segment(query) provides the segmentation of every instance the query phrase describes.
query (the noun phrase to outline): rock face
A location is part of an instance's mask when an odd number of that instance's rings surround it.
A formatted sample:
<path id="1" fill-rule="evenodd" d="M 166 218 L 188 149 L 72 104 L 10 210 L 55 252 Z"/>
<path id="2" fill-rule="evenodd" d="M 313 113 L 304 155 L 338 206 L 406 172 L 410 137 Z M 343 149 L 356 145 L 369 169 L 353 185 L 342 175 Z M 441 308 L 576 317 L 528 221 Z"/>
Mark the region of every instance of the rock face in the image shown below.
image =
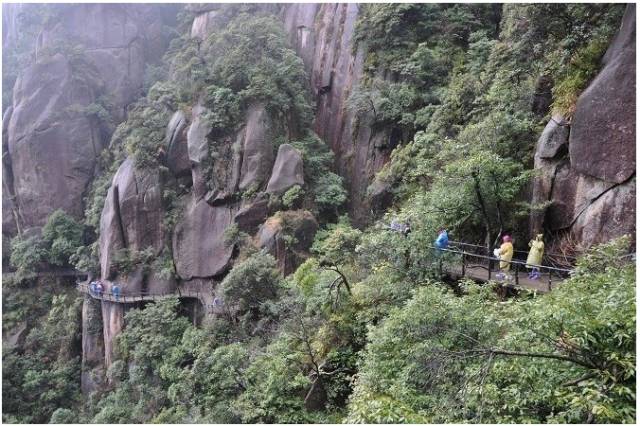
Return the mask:
<path id="1" fill-rule="evenodd" d="M 362 79 L 364 58 L 360 48 L 354 56 L 351 46 L 359 5 L 353 3 L 287 4 L 283 11 L 283 20 L 293 46 L 302 58 L 310 76 L 311 86 L 316 96 L 316 116 L 313 129 L 332 149 L 336 155 L 337 173 L 344 177 L 349 196 L 349 211 L 355 225 L 361 225 L 369 221 L 370 200 L 367 194 L 367 188 L 373 180 L 374 176 L 389 160 L 392 147 L 388 146 L 389 130 L 375 131 L 367 124 L 369 117 L 360 120 L 363 125 L 356 127 L 356 116 L 345 106 L 348 96 Z"/>
<path id="2" fill-rule="evenodd" d="M 59 208 L 79 218 L 83 211 L 82 198 L 93 176 L 97 158 L 109 139 L 111 128 L 82 110 L 106 96 L 110 99 L 109 111 L 113 122 L 117 123 L 124 118 L 126 106 L 138 97 L 143 80 L 145 64 L 160 59 L 166 44 L 162 36 L 162 20 L 157 8 L 146 5 L 85 4 L 56 6 L 54 16 L 40 34 L 36 44 L 36 62 L 21 73 L 14 87 L 13 110 L 8 129 L 8 142 L 3 153 L 10 163 L 10 176 L 3 177 L 9 193 L 15 194 L 15 202 L 23 227 L 41 226 L 50 213 Z M 81 49 L 80 59 L 67 57 L 60 53 L 50 54 L 58 46 L 71 44 Z"/>
<path id="3" fill-rule="evenodd" d="M 256 242 L 259 247 L 264 248 L 276 258 L 279 269 L 286 275 L 293 272 L 309 255 L 308 251 L 312 244 L 318 228 L 318 224 L 314 217 L 310 212 L 303 210 L 291 211 L 281 212 L 269 218 L 261 227 L 256 237 Z"/>
<path id="4" fill-rule="evenodd" d="M 283 144 L 279 146 L 278 152 L 271 176 L 266 189 L 266 193 L 282 194 L 295 185 L 304 185 L 303 162 L 302 157 L 298 151 L 289 144 Z"/>
<path id="5" fill-rule="evenodd" d="M 172 173 L 177 176 L 189 175 L 191 171 L 191 167 L 188 154 L 188 123 L 184 113 L 181 111 L 176 111 L 172 117 L 167 127 L 166 136 L 167 156 L 167 165 Z"/>
<path id="6" fill-rule="evenodd" d="M 83 393 L 88 394 L 99 388 L 101 374 L 98 372 L 103 368 L 104 351 L 104 343 L 102 315 L 100 302 L 95 300 L 87 295 L 84 300 L 82 311 L 82 364 L 81 387 Z M 99 371 L 92 371 L 95 369 Z"/>
<path id="7" fill-rule="evenodd" d="M 124 327 L 124 318 L 126 307 L 124 304 L 102 301 L 101 306 L 103 326 L 104 356 L 104 363 L 107 370 L 110 367 L 113 361 L 114 349 L 113 345 L 114 337 L 120 333 Z"/>
<path id="8" fill-rule="evenodd" d="M 628 5 L 620 30 L 603 59 L 603 68 L 579 98 L 574 116 L 570 127 L 563 117 L 554 116 L 545 129 L 538 142 L 535 158 L 535 166 L 540 172 L 533 185 L 533 203 L 550 202 L 550 206 L 544 212 L 532 215 L 530 232 L 532 236 L 539 230 L 545 229 L 553 235 L 569 235 L 579 250 L 625 234 L 635 235 L 635 18 L 635 5 Z"/>
<path id="9" fill-rule="evenodd" d="M 273 161 L 272 132 L 274 126 L 268 114 L 263 106 L 259 105 L 254 105 L 249 108 L 245 124 L 242 130 L 238 133 L 237 140 L 238 145 L 242 147 L 242 161 L 240 171 L 240 176 L 239 189 L 242 191 L 260 188 L 268 179 Z"/>
<path id="10" fill-rule="evenodd" d="M 192 199 L 185 211 L 180 222 L 176 226 L 173 238 L 173 252 L 177 273 L 182 280 L 189 280 L 195 277 L 200 278 L 214 277 L 226 271 L 230 264 L 233 251 L 233 246 L 227 247 L 224 242 L 223 234 L 232 221 L 233 214 L 229 207 L 212 207 L 203 200 Z"/>
<path id="11" fill-rule="evenodd" d="M 636 111 L 635 92 L 636 57 L 635 52 L 635 5 L 629 5 L 624 16 L 620 33 L 609 49 L 604 58 L 604 67 L 583 93 L 578 100 L 569 143 L 572 165 L 577 171 L 605 181 L 622 183 L 635 173 L 635 115 Z"/>
<path id="12" fill-rule="evenodd" d="M 128 249 L 133 253 L 149 249 L 157 256 L 163 249 L 166 237 L 163 226 L 164 212 L 161 196 L 162 186 L 158 170 L 147 170 L 141 171 L 136 169 L 133 159 L 128 158 L 119 168 L 114 177 L 106 199 L 101 218 L 99 241 L 102 279 L 113 279 L 117 281 L 123 292 L 138 292 L 144 290 L 159 293 L 170 291 L 175 288 L 175 282 L 160 279 L 153 276 L 145 277 L 139 269 L 117 278 L 118 272 L 113 266 L 114 260 L 119 250 Z"/>

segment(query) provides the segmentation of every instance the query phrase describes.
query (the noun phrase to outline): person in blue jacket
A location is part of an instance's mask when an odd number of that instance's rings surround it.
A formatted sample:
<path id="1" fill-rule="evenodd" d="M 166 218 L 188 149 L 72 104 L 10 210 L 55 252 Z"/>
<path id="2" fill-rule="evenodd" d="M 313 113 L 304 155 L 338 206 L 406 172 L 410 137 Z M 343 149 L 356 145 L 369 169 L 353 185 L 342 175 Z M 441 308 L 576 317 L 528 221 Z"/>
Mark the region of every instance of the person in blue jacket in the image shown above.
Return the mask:
<path id="1" fill-rule="evenodd" d="M 114 296 L 116 301 L 119 301 L 120 291 L 121 291 L 119 286 L 116 284 L 112 286 L 112 293 Z"/>
<path id="2" fill-rule="evenodd" d="M 440 254 L 443 249 L 447 249 L 449 240 L 448 239 L 448 234 L 446 229 L 442 228 L 441 228 L 438 236 L 434 243 Z"/>

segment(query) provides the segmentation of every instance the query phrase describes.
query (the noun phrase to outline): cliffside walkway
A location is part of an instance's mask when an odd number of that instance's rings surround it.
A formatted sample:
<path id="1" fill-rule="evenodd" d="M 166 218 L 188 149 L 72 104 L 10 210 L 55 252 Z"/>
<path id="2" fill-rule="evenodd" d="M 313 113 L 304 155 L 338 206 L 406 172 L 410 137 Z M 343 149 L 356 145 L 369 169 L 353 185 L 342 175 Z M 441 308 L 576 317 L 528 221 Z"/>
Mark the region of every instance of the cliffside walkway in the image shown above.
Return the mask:
<path id="1" fill-rule="evenodd" d="M 178 288 L 174 292 L 160 293 L 153 293 L 141 291 L 133 292 L 123 290 L 117 295 L 110 291 L 112 285 L 118 284 L 113 282 L 102 280 L 101 282 L 107 285 L 105 290 L 99 293 L 91 291 L 89 283 L 83 282 L 77 284 L 77 288 L 80 292 L 88 295 L 98 300 L 124 304 L 151 301 L 157 301 L 174 297 L 198 299 L 208 310 L 214 310 L 218 306 L 213 303 L 214 297 L 212 293 L 200 289 Z"/>
<path id="2" fill-rule="evenodd" d="M 449 249 L 443 249 L 444 254 L 439 264 L 440 274 L 456 278 L 466 277 L 478 282 L 497 281 L 510 288 L 522 288 L 545 293 L 550 291 L 557 285 L 571 276 L 576 257 L 560 253 L 545 253 L 543 257 L 543 264 L 539 266 L 539 279 L 529 279 L 529 269 L 525 260 L 528 254 L 526 251 L 514 250 L 514 256 L 510 263 L 510 279 L 498 278 L 500 260 L 489 254 L 489 250 L 484 246 L 455 241 L 449 241 Z M 622 257 L 635 259 L 635 253 L 631 253 Z"/>

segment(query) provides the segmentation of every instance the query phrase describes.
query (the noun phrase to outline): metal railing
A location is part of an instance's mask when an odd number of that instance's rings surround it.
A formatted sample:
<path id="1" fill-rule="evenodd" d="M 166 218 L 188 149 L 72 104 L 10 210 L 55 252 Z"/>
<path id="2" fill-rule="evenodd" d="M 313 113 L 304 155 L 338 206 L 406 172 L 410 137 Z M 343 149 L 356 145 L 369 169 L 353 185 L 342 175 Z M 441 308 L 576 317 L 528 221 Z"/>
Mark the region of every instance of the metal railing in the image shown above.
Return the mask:
<path id="1" fill-rule="evenodd" d="M 185 290 L 178 288 L 174 292 L 158 293 L 154 293 L 146 291 L 138 291 L 134 292 L 123 290 L 118 293 L 114 293 L 108 290 L 104 290 L 99 292 L 91 290 L 90 285 L 84 281 L 77 284 L 77 289 L 81 292 L 90 296 L 95 299 L 119 303 L 132 303 L 148 301 L 157 301 L 173 297 L 198 299 L 208 311 L 214 311 L 217 306 L 206 304 L 206 296 L 213 296 L 208 292 L 202 292 L 198 290 L 194 291 Z"/>
<path id="2" fill-rule="evenodd" d="M 561 263 L 565 264 L 567 263 L 574 264 L 578 257 L 561 253 L 547 252 L 545 251 L 543 255 L 543 259 L 542 263 L 551 266 Z M 458 247 L 478 249 L 484 251 L 485 254 L 490 255 L 490 250 L 488 250 L 486 246 L 476 244 L 472 244 L 458 241 L 450 241 L 449 245 Z M 529 253 L 528 251 L 518 250 L 514 250 L 514 256 L 520 257 L 526 259 Z"/>
<path id="3" fill-rule="evenodd" d="M 486 279 L 478 277 L 484 281 L 491 281 L 493 274 L 500 272 L 499 268 L 495 269 L 494 266 L 498 266 L 500 262 L 505 262 L 509 264 L 512 271 L 516 287 L 520 285 L 521 280 L 519 273 L 535 267 L 539 270 L 541 278 L 546 275 L 547 291 L 551 291 L 554 281 L 562 281 L 570 276 L 572 269 L 560 268 L 542 265 L 530 265 L 523 261 L 517 260 L 505 261 L 492 256 L 488 256 L 484 254 L 479 254 L 463 250 L 447 248 L 447 249 L 432 248 L 441 252 L 450 253 L 455 256 L 460 256 L 462 276 L 472 276 L 466 272 L 471 269 L 478 268 L 486 270 Z M 439 261 L 439 272 L 442 276 L 443 271 L 442 268 L 443 262 Z M 476 248 L 483 246 L 469 245 Z M 537 282 L 543 282 L 542 280 Z"/>

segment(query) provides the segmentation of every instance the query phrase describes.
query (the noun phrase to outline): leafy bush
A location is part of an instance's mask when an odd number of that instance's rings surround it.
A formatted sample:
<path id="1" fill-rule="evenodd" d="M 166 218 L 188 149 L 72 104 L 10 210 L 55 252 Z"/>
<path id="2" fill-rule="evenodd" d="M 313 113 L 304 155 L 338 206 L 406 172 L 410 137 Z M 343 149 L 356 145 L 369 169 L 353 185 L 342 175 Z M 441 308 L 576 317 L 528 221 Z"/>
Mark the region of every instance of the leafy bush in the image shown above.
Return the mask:
<path id="1" fill-rule="evenodd" d="M 61 266 L 69 263 L 69 259 L 83 244 L 83 237 L 84 227 L 74 219 L 62 210 L 57 210 L 49 216 L 45 225 L 42 230 L 42 234 L 43 242 L 47 248 L 48 253 L 47 258 L 48 262 L 52 264 Z"/>
<path id="2" fill-rule="evenodd" d="M 237 305 L 239 311 L 243 313 L 247 311 L 258 311 L 264 302 L 275 299 L 279 293 L 281 285 L 281 278 L 275 260 L 271 255 L 261 252 L 253 255 L 233 268 L 221 283 L 222 292 L 227 303 Z"/>

